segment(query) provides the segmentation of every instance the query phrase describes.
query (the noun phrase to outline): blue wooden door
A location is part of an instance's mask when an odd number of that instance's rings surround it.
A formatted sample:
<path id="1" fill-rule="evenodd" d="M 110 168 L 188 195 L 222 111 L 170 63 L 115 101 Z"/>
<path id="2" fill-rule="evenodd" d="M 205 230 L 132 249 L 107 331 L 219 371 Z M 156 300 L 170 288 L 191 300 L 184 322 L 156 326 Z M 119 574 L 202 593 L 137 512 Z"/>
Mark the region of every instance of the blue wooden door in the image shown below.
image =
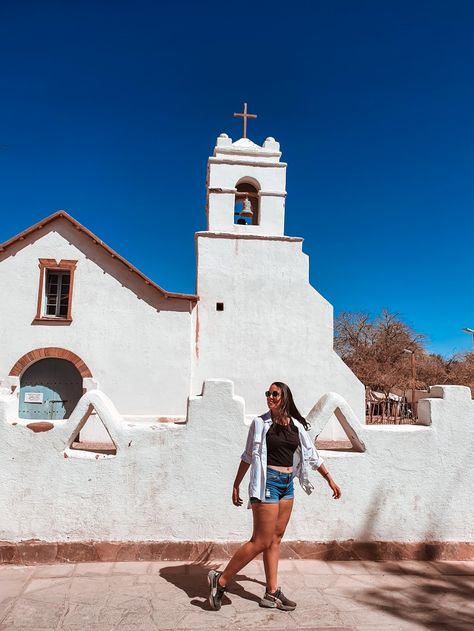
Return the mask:
<path id="1" fill-rule="evenodd" d="M 81 375 L 74 365 L 67 360 L 52 358 L 46 358 L 31 365 L 22 376 L 20 382 L 20 391 L 19 414 L 20 418 L 39 420 L 55 420 L 68 418 L 75 407 L 83 392 Z"/>

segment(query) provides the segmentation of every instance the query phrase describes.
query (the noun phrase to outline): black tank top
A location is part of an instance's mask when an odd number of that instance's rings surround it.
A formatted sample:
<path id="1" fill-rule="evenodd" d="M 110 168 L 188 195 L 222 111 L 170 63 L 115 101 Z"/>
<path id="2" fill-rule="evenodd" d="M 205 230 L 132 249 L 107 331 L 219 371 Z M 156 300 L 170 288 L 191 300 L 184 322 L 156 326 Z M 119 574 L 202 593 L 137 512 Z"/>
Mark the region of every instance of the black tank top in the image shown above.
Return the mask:
<path id="1" fill-rule="evenodd" d="M 293 467 L 293 455 L 299 445 L 299 433 L 297 428 L 291 419 L 288 426 L 283 426 L 276 423 L 272 424 L 266 435 L 267 455 L 267 465 L 289 467 Z"/>

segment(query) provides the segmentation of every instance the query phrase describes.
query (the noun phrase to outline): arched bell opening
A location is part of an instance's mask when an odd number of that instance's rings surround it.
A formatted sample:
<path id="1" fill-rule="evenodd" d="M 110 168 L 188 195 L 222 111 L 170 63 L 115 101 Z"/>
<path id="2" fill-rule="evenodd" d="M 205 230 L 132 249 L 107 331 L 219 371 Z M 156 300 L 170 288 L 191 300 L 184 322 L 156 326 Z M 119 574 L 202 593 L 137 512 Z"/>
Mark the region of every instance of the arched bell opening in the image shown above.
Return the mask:
<path id="1" fill-rule="evenodd" d="M 237 183 L 236 187 L 234 211 L 234 223 L 240 225 L 259 225 L 260 221 L 259 194 L 259 187 L 257 182 L 252 182 L 248 180 L 242 180 Z"/>

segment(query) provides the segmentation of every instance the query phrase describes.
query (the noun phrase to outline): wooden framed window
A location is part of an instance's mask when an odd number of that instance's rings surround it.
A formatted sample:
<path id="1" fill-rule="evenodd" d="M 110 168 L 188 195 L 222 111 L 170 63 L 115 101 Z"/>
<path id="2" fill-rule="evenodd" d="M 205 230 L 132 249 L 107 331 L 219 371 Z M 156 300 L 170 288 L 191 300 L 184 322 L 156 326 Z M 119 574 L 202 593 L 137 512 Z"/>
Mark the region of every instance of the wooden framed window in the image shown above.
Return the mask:
<path id="1" fill-rule="evenodd" d="M 69 309 L 69 303 L 70 271 L 54 270 L 47 269 L 45 280 L 45 317 L 54 317 L 67 318 Z"/>
<path id="2" fill-rule="evenodd" d="M 40 274 L 36 317 L 34 322 L 47 322 L 68 323 L 72 322 L 72 304 L 74 273 L 77 265 L 77 261 L 71 260 L 62 260 L 59 262 L 53 259 L 39 259 L 39 264 Z"/>

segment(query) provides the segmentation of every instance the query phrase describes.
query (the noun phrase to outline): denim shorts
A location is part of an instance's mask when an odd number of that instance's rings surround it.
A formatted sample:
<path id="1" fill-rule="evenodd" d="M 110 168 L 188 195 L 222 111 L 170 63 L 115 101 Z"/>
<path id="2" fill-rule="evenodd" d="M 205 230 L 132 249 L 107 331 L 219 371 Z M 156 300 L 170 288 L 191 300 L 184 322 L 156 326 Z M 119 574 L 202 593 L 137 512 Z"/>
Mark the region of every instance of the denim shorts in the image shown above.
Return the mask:
<path id="1" fill-rule="evenodd" d="M 266 474 L 265 498 L 263 503 L 277 503 L 281 500 L 285 500 L 294 499 L 293 473 L 285 473 L 267 467 Z M 262 501 L 255 497 L 250 497 L 250 503 L 257 503 Z"/>

